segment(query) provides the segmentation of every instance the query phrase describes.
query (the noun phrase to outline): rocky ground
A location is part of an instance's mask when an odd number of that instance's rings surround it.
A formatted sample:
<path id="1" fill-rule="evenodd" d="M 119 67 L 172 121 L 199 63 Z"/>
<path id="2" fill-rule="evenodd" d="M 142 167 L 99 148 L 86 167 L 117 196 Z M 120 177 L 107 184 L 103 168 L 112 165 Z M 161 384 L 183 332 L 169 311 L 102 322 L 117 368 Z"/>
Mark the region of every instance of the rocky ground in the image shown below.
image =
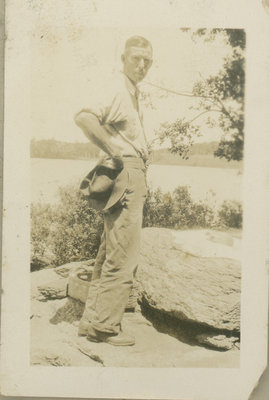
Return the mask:
<path id="1" fill-rule="evenodd" d="M 66 296 L 66 285 L 69 271 L 78 265 L 74 263 L 55 269 L 46 269 L 32 273 L 31 344 L 31 365 L 110 367 L 202 367 L 216 368 L 239 367 L 239 343 L 240 317 L 238 306 L 240 295 L 240 239 L 233 234 L 210 231 L 190 231 L 178 232 L 153 228 L 144 230 L 140 276 L 138 275 L 140 305 L 136 306 L 135 312 L 126 312 L 123 321 L 123 329 L 136 337 L 136 344 L 131 347 L 114 347 L 105 343 L 94 343 L 77 336 L 77 326 L 83 311 L 83 303 Z M 164 247 L 167 267 L 163 268 Z M 160 278 L 156 280 L 156 267 Z M 195 270 L 199 276 L 195 281 Z M 153 252 L 152 243 L 156 246 Z M 160 249 L 159 257 L 156 248 Z M 230 315 L 230 320 L 225 319 Z M 161 279 L 163 284 L 159 285 Z"/>

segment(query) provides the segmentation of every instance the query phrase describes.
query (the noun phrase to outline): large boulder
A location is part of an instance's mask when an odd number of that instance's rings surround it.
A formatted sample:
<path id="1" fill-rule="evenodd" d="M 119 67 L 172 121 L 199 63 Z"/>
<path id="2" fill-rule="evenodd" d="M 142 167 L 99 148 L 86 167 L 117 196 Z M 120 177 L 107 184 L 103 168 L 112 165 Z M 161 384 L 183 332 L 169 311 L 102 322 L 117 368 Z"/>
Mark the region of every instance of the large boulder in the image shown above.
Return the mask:
<path id="1" fill-rule="evenodd" d="M 141 262 L 137 274 L 138 293 L 142 314 L 138 305 L 134 313 L 125 313 L 123 324 L 136 338 L 137 343 L 131 351 L 122 349 L 119 358 L 118 350 L 106 344 L 94 344 L 77 337 L 77 326 L 83 312 L 84 306 L 82 302 L 66 296 L 66 286 L 76 269 L 92 270 L 93 260 L 66 264 L 60 267 L 31 272 L 32 290 L 31 318 L 32 330 L 32 363 L 40 365 L 83 365 L 130 366 L 136 367 L 157 366 L 161 367 L 212 366 L 212 356 L 216 366 L 238 366 L 240 303 L 240 240 L 238 235 L 210 230 L 177 231 L 157 228 L 144 228 L 142 234 Z M 211 349 L 223 351 L 217 356 Z M 223 350 L 229 350 L 230 355 L 225 356 Z"/>
<path id="2" fill-rule="evenodd" d="M 220 330 L 226 332 L 240 332 L 240 287 L 241 277 L 239 239 L 230 237 L 227 241 L 228 236 L 220 232 L 204 231 L 185 232 L 187 238 L 184 242 L 184 231 L 179 233 L 170 229 L 150 228 L 144 228 L 142 234 L 141 262 L 137 274 L 137 280 L 139 284 L 139 294 L 141 302 L 153 310 L 177 320 L 186 321 L 204 326 L 214 330 Z"/>

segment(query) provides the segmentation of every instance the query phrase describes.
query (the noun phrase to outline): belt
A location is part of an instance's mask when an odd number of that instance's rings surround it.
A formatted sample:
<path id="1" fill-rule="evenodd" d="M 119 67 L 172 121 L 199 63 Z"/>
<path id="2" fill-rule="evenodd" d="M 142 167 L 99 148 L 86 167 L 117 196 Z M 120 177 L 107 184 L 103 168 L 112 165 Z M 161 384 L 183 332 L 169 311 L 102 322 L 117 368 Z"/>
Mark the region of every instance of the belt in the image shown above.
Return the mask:
<path id="1" fill-rule="evenodd" d="M 134 156 L 122 156 L 122 160 L 123 160 L 124 167 L 131 168 L 133 168 L 145 170 L 145 163 L 142 158 Z"/>

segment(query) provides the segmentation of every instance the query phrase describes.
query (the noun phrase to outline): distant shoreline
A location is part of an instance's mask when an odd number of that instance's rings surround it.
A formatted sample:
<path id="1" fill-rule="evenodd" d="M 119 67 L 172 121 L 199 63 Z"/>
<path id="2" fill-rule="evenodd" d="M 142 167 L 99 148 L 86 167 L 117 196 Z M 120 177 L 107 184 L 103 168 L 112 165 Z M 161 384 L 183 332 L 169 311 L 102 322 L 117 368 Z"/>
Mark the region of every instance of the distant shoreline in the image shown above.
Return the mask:
<path id="1" fill-rule="evenodd" d="M 167 148 L 154 149 L 150 156 L 150 163 L 154 165 L 187 166 L 236 169 L 242 172 L 243 168 L 243 161 L 227 161 L 227 159 L 215 157 L 214 154 L 218 147 L 218 142 L 210 142 L 196 143 L 191 146 L 188 160 L 182 159 L 180 155 L 173 153 Z M 90 142 L 84 143 L 73 143 L 57 141 L 52 139 L 36 141 L 35 139 L 31 140 L 30 153 L 31 157 L 35 158 L 50 159 L 75 160 L 82 161 L 94 161 L 98 159 L 100 150 Z"/>
<path id="2" fill-rule="evenodd" d="M 196 167 L 216 168 L 220 168 L 237 169 L 242 173 L 243 169 L 243 161 L 231 161 L 229 162 L 225 160 L 217 158 L 213 156 L 209 155 L 193 155 L 187 160 L 182 159 L 173 157 L 169 158 L 166 157 L 162 159 L 156 160 L 151 161 L 150 164 L 155 165 L 183 166 Z M 37 159 L 58 160 L 83 161 L 96 162 L 99 158 L 75 157 L 77 158 L 67 157 L 31 157 L 31 159 Z"/>

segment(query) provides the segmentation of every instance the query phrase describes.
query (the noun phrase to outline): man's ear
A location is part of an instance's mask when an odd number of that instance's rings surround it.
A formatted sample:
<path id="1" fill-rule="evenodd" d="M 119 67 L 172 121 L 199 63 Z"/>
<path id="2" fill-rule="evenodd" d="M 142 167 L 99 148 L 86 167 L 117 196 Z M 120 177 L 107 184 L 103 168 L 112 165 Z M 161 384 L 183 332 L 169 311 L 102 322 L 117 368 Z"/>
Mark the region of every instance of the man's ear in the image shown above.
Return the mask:
<path id="1" fill-rule="evenodd" d="M 122 54 L 121 56 L 121 60 L 124 64 L 125 60 L 125 54 Z"/>

